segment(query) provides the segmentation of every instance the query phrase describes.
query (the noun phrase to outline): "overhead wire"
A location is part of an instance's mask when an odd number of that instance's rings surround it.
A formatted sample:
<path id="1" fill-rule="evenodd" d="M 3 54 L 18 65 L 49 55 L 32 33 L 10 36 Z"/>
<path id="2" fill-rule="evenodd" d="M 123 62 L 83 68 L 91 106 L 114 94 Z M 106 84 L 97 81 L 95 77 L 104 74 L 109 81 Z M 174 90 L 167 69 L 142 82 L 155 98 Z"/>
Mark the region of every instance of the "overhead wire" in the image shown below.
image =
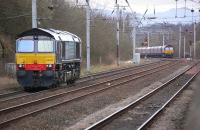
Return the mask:
<path id="1" fill-rule="evenodd" d="M 200 4 L 200 1 L 192 0 L 188 0 L 197 4 Z"/>
<path id="2" fill-rule="evenodd" d="M 22 14 L 14 16 L 12 16 L 4 18 L 0 18 L 0 20 L 7 20 L 11 19 L 24 17 L 31 16 L 31 14 L 29 13 L 27 14 Z M 134 10 L 132 8 L 128 0 L 125 0 L 125 1 L 127 4 L 132 14 L 135 14 Z M 192 17 L 193 16 L 187 16 L 186 15 L 186 10 L 184 13 L 184 17 L 177 17 L 177 18 Z M 141 23 L 141 22 L 144 18 L 145 13 L 146 15 L 146 10 L 145 12 L 142 17 L 142 18 L 139 22 L 140 25 Z M 188 1 L 194 2 L 200 4 L 200 1 L 190 0 Z M 103 12 L 109 7 L 107 6 L 106 6 L 102 9 L 104 10 L 100 10 Z M 158 19 L 170 19 L 170 17 L 167 17 L 163 18 L 165 17 L 161 18 Z M 46 8 L 48 7 L 40 6 L 38 7 L 42 8 Z M 185 1 L 185 10 L 186 8 L 186 0 Z M 198 16 L 194 16 L 193 17 L 200 17 Z M 171 18 L 175 18 L 173 17 L 171 17 Z M 106 5 L 108 5 L 107 3 Z M 97 1 L 96 2 L 97 4 Z"/>
<path id="3" fill-rule="evenodd" d="M 140 25 L 141 21 L 140 22 L 137 20 L 136 13 L 132 8 L 128 0 L 125 0 L 125 1 L 127 4 L 131 12 L 134 17 L 135 21 L 138 23 L 137 27 Z"/>

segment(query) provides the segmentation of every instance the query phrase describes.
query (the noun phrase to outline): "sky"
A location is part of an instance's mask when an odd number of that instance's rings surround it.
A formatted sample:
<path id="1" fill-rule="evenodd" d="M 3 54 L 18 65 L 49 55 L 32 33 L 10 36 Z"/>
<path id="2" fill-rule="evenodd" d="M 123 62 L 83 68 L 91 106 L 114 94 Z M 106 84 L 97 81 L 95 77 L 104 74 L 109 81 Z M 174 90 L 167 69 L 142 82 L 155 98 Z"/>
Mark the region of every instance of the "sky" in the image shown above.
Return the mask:
<path id="1" fill-rule="evenodd" d="M 176 8 L 176 4 L 175 0 L 128 0 L 133 10 L 137 12 L 138 13 L 143 14 L 148 8 L 148 13 L 151 14 L 153 14 L 154 10 L 159 13 L 160 12 L 164 12 L 173 8 Z M 104 8 L 108 10 L 113 10 L 115 4 L 115 0 L 90 0 L 90 4 L 92 8 L 99 9 L 104 9 Z M 193 8 L 198 11 L 199 8 L 200 10 L 200 3 L 198 4 L 191 1 L 200 1 L 198 0 L 186 0 L 187 9 L 188 8 Z M 177 4 L 178 8 L 182 8 L 185 7 L 185 0 L 178 0 Z M 118 0 L 118 2 L 121 6 L 125 6 L 127 5 L 125 1 L 126 0 Z M 83 2 L 86 0 L 79 0 L 79 2 Z M 73 0 L 75 1 L 77 0 Z"/>
<path id="2" fill-rule="evenodd" d="M 178 0 L 177 5 L 178 10 L 177 11 L 177 18 L 175 18 L 176 14 L 176 1 L 174 0 L 128 0 L 133 11 L 136 12 L 138 17 L 142 17 L 146 10 L 148 9 L 147 13 L 145 14 L 145 18 L 149 18 L 156 17 L 156 19 L 152 20 L 146 20 L 147 24 L 153 23 L 156 22 L 161 23 L 159 22 L 179 23 L 189 23 L 195 21 L 200 21 L 200 11 L 199 13 L 200 7 L 200 0 L 186 0 L 186 6 L 187 10 L 185 10 L 185 0 Z M 103 10 L 105 14 L 111 14 L 111 13 L 115 8 L 116 10 L 115 3 L 116 0 L 89 0 L 90 2 L 90 6 L 93 10 L 95 9 L 99 9 L 102 13 L 102 9 Z M 119 5 L 122 6 L 127 6 L 126 0 L 117 0 Z M 78 5 L 82 5 L 86 4 L 86 0 L 78 0 Z M 131 12 L 130 8 L 126 8 L 124 12 Z M 67 1 L 71 1 L 72 3 L 76 3 L 77 0 L 65 0 Z M 191 9 L 195 10 L 194 14 L 192 17 Z M 192 2 L 192 1 L 196 1 L 197 2 Z M 155 16 L 154 13 L 154 9 L 155 11 Z"/>

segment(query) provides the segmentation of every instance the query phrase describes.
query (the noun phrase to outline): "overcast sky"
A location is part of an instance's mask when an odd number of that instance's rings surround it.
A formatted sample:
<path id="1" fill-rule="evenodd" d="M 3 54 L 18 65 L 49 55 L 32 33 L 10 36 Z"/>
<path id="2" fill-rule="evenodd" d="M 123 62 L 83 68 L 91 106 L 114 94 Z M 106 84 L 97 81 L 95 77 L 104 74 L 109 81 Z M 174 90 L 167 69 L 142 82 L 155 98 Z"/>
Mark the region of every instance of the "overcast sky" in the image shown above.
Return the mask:
<path id="1" fill-rule="evenodd" d="M 131 6 L 135 12 L 143 14 L 144 13 L 146 9 L 148 9 L 148 13 L 153 13 L 155 7 L 155 11 L 158 12 L 163 12 L 171 9 L 176 7 L 176 3 L 175 0 L 128 0 L 131 5 Z M 92 8 L 96 8 L 112 10 L 114 8 L 115 0 L 90 0 L 90 5 L 91 3 Z M 199 7 L 200 9 L 200 4 L 199 4 L 192 2 L 191 1 L 193 0 L 186 0 L 187 6 L 187 8 L 195 8 L 197 10 Z M 185 5 L 185 0 L 178 0 L 178 8 L 184 7 Z M 118 3 L 121 5 L 127 5 L 125 1 L 126 0 L 118 0 Z M 84 2 L 86 0 L 79 0 L 80 2 Z M 193 1 L 198 1 L 199 0 L 195 0 Z"/>

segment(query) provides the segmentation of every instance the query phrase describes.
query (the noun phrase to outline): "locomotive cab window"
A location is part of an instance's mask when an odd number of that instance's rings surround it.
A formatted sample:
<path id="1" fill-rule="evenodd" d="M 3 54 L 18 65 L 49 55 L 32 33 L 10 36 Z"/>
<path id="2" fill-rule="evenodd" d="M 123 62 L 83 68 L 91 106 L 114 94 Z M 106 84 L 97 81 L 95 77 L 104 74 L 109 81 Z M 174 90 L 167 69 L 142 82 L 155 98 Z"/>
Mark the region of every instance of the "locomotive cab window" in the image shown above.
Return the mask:
<path id="1" fill-rule="evenodd" d="M 20 52 L 34 52 L 34 41 L 32 40 L 19 40 L 17 43 L 17 48 L 16 46 L 17 50 L 15 51 Z"/>
<path id="2" fill-rule="evenodd" d="M 39 40 L 38 43 L 38 52 L 53 52 L 54 50 L 54 44 L 53 43 L 55 42 L 48 40 Z"/>
<path id="3" fill-rule="evenodd" d="M 167 47 L 167 48 L 164 49 L 168 51 L 171 49 Z"/>
<path id="4" fill-rule="evenodd" d="M 65 42 L 62 47 L 62 58 L 66 60 L 71 59 L 76 59 L 77 58 L 76 55 L 76 51 L 77 51 L 76 47 L 77 47 L 75 42 L 69 41 L 67 42 Z"/>

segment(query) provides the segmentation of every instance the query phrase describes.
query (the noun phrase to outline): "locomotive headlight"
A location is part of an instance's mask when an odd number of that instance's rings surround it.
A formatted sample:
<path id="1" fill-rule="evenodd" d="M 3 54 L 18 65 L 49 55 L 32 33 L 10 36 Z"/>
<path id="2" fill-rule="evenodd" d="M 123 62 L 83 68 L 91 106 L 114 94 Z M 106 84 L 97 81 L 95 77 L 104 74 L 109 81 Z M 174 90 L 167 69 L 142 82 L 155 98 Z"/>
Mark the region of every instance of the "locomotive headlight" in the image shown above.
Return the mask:
<path id="1" fill-rule="evenodd" d="M 23 64 L 19 64 L 18 66 L 19 68 L 23 68 L 25 66 Z"/>
<path id="2" fill-rule="evenodd" d="M 22 66 L 22 64 L 20 64 L 17 66 L 21 68 Z"/>
<path id="3" fill-rule="evenodd" d="M 49 64 L 49 68 L 53 67 L 52 66 L 52 64 Z"/>
<path id="4" fill-rule="evenodd" d="M 51 64 L 47 64 L 46 67 L 51 68 L 54 66 Z"/>
<path id="5" fill-rule="evenodd" d="M 47 70 L 52 70 L 54 66 L 52 65 L 54 64 L 47 64 L 46 66 Z"/>
<path id="6" fill-rule="evenodd" d="M 17 65 L 18 69 L 22 70 L 20 69 L 24 69 L 25 65 L 24 67 L 24 64 L 19 64 Z"/>

